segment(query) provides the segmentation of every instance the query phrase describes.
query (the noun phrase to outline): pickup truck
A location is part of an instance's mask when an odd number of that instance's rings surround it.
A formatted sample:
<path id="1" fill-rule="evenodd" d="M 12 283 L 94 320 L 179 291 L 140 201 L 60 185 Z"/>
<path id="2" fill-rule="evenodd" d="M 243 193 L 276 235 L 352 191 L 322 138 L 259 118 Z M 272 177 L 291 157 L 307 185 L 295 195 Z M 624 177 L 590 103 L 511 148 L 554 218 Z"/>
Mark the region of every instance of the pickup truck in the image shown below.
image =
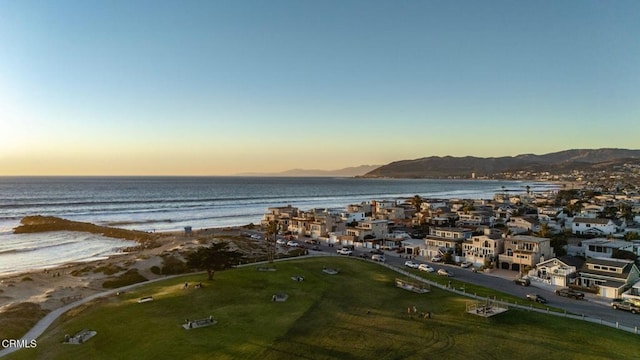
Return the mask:
<path id="1" fill-rule="evenodd" d="M 572 298 L 577 300 L 582 299 L 584 299 L 584 293 L 568 288 L 563 288 L 558 290 L 557 291 L 556 289 L 555 294 L 560 296 Z"/>
<path id="2" fill-rule="evenodd" d="M 634 314 L 640 312 L 640 307 L 633 303 L 628 301 L 617 299 L 611 303 L 611 307 L 614 309 L 629 311 Z"/>
<path id="3" fill-rule="evenodd" d="M 340 248 L 342 249 L 338 249 L 337 252 L 340 255 L 346 255 L 351 256 L 353 252 L 348 248 Z"/>

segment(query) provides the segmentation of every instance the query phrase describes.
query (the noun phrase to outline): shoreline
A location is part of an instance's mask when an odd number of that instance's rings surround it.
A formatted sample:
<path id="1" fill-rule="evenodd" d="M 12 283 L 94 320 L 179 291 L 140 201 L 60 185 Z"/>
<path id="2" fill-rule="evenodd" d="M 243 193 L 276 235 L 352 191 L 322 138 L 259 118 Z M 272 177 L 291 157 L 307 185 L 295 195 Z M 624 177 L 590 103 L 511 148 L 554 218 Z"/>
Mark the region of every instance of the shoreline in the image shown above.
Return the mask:
<path id="1" fill-rule="evenodd" d="M 39 305 L 42 310 L 53 311 L 66 305 L 72 299 L 78 300 L 110 289 L 101 286 L 105 280 L 116 277 L 118 273 L 135 268 L 143 276 L 149 280 L 166 277 L 171 275 L 157 275 L 150 271 L 152 266 L 162 266 L 163 255 L 172 254 L 178 254 L 201 244 L 202 240 L 210 241 L 220 236 L 239 236 L 244 226 L 235 227 L 211 228 L 196 230 L 190 235 L 179 232 L 171 231 L 156 234 L 155 239 L 160 246 L 149 248 L 138 248 L 119 254 L 111 255 L 104 259 L 67 263 L 53 267 L 29 270 L 11 274 L 0 275 L 0 315 L 12 306 L 23 303 L 33 303 Z M 106 271 L 96 271 L 105 268 L 120 269 L 116 274 L 105 274 Z"/>

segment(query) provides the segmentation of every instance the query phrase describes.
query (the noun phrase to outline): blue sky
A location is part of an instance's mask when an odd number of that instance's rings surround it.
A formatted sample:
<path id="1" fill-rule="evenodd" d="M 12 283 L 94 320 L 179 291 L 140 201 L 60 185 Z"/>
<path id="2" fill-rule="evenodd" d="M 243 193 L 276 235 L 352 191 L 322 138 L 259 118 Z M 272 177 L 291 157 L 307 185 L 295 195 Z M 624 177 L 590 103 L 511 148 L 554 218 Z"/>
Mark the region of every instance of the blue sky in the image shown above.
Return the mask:
<path id="1" fill-rule="evenodd" d="M 0 175 L 220 175 L 305 168 L 330 169 L 431 156 L 501 156 L 528 153 L 540 154 L 574 148 L 637 148 L 640 125 L 640 3 L 635 1 L 348 1 L 0 1 Z"/>

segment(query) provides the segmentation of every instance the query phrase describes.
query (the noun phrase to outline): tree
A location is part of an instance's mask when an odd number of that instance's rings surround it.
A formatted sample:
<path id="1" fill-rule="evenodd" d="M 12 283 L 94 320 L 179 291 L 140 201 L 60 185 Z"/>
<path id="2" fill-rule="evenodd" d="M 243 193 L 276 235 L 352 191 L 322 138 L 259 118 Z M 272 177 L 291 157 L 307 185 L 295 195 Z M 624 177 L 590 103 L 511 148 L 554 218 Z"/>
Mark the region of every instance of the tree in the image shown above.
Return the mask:
<path id="1" fill-rule="evenodd" d="M 556 256 L 557 257 L 566 255 L 566 247 L 568 243 L 567 241 L 568 235 L 565 233 L 559 233 L 561 234 L 556 234 L 551 237 L 551 239 L 550 243 L 553 249 Z"/>
<path id="2" fill-rule="evenodd" d="M 601 217 L 609 219 L 617 219 L 617 216 L 618 208 L 613 206 L 606 206 L 600 214 L 600 218 Z"/>
<path id="3" fill-rule="evenodd" d="M 418 195 L 414 195 L 411 200 L 411 204 L 415 209 L 416 214 L 420 213 L 422 204 L 424 202 L 422 198 Z"/>
<path id="4" fill-rule="evenodd" d="M 277 237 L 279 230 L 279 224 L 277 220 L 271 220 L 266 227 L 265 236 L 265 240 L 267 244 L 267 257 L 269 263 L 273 263 L 275 254 L 275 248 Z"/>
<path id="5" fill-rule="evenodd" d="M 236 265 L 244 258 L 243 254 L 235 250 L 230 250 L 230 244 L 227 242 L 221 242 L 219 243 L 214 243 L 207 247 L 200 247 L 194 252 L 187 255 L 187 266 L 194 269 L 206 270 L 208 274 L 208 279 L 212 281 L 215 271 L 225 270 Z"/>
<path id="6" fill-rule="evenodd" d="M 624 239 L 628 241 L 635 240 L 640 240 L 640 235 L 636 232 L 627 232 L 625 235 Z"/>
<path id="7" fill-rule="evenodd" d="M 538 234 L 540 237 L 547 238 L 551 233 L 549 226 L 547 223 L 541 223 L 540 226 L 540 230 Z"/>

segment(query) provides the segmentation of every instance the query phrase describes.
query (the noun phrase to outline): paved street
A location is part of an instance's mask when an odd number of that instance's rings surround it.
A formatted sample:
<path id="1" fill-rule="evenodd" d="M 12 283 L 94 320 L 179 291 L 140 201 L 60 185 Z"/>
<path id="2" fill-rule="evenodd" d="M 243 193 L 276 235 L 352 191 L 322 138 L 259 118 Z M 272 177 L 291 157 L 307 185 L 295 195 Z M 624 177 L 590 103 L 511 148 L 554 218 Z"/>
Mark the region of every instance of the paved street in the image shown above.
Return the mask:
<path id="1" fill-rule="evenodd" d="M 436 271 L 442 267 L 452 271 L 456 280 L 489 288 L 521 298 L 521 304 L 527 304 L 526 293 L 536 293 L 547 299 L 549 306 L 566 310 L 566 312 L 602 320 L 613 323 L 618 323 L 623 326 L 640 328 L 640 315 L 618 310 L 613 310 L 609 305 L 610 301 L 589 293 L 585 293 L 585 300 L 576 300 L 559 296 L 554 293 L 556 287 L 538 282 L 532 282 L 531 286 L 521 286 L 514 283 L 517 273 L 513 271 L 496 269 L 488 273 L 473 273 L 470 268 L 465 269 L 455 265 L 432 262 L 419 258 L 412 260 L 418 263 L 426 263 L 434 267 Z M 406 269 L 404 264 L 407 259 L 394 252 L 385 251 L 386 264 Z M 355 250 L 353 256 L 369 253 L 370 249 Z M 321 246 L 324 251 L 334 254 L 336 248 Z"/>

